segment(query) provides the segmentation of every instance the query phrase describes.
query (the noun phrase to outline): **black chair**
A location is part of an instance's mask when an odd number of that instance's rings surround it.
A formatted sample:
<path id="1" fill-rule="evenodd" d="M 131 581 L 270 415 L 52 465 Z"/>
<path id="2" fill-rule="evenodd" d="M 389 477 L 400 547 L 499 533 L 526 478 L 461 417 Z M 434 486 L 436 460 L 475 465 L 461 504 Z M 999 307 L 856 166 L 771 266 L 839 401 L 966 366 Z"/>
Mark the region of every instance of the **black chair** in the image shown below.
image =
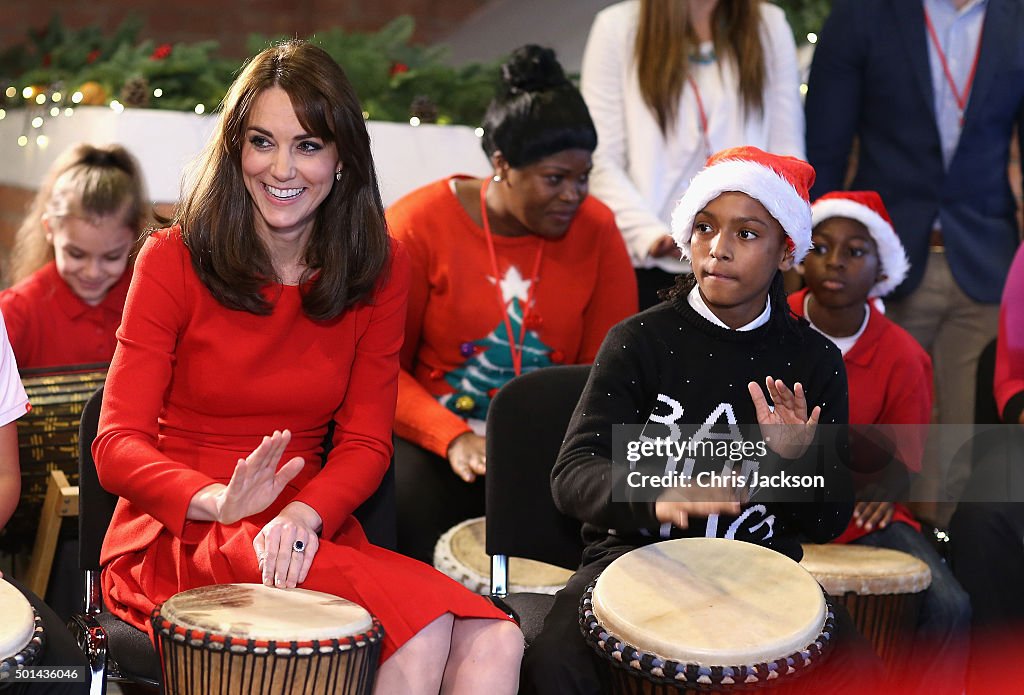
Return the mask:
<path id="1" fill-rule="evenodd" d="M 528 593 L 509 594 L 508 557 L 518 557 L 535 560 L 574 570 L 580 565 L 583 547 L 580 522 L 564 515 L 554 505 L 551 492 L 550 474 L 572 415 L 591 370 L 587 365 L 550 367 L 525 374 L 510 381 L 501 388 L 490 405 L 487 421 L 486 528 L 485 550 L 491 557 L 491 594 L 504 600 L 518 615 L 528 645 L 540 630 L 555 597 L 549 595 Z"/>
<path id="2" fill-rule="evenodd" d="M 994 397 L 994 379 L 997 341 L 993 339 L 981 352 L 978 359 L 976 377 L 975 417 L 974 422 L 978 424 L 1001 424 L 1000 414 Z"/>
<path id="3" fill-rule="evenodd" d="M 101 386 L 87 402 L 82 413 L 79 441 L 79 565 L 85 576 L 85 599 L 83 613 L 72 616 L 69 627 L 86 655 L 91 667 L 91 694 L 98 695 L 106 692 L 106 680 L 126 681 L 158 688 L 160 679 L 160 662 L 147 634 L 124 622 L 103 608 L 100 586 L 100 550 L 118 498 L 104 490 L 99 482 L 91 452 L 91 445 L 96 436 L 103 391 Z"/>
<path id="4" fill-rule="evenodd" d="M 92 396 L 83 408 L 80 431 L 79 529 L 80 539 L 79 564 L 85 576 L 85 603 L 83 613 L 72 617 L 69 627 L 89 660 L 92 674 L 91 695 L 105 694 L 107 678 L 159 689 L 161 672 L 159 659 L 148 635 L 104 610 L 100 587 L 100 550 L 118 498 L 103 489 L 99 482 L 91 452 L 91 445 L 96 436 L 103 391 L 101 386 Z M 378 489 L 355 513 L 371 542 L 394 550 L 397 522 L 393 461 Z"/>

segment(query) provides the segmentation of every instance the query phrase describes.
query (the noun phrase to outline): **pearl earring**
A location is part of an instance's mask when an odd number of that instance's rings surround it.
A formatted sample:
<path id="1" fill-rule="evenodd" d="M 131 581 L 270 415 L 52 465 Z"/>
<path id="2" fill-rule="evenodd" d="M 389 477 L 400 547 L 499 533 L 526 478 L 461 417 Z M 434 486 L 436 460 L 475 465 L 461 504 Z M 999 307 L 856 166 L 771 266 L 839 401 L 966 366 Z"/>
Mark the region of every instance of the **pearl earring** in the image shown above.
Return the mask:
<path id="1" fill-rule="evenodd" d="M 492 178 L 492 180 L 496 183 L 502 182 L 502 178 L 500 174 L 495 174 Z"/>
<path id="2" fill-rule="evenodd" d="M 341 179 L 342 174 L 341 170 L 338 170 L 335 175 L 336 181 L 340 181 Z"/>

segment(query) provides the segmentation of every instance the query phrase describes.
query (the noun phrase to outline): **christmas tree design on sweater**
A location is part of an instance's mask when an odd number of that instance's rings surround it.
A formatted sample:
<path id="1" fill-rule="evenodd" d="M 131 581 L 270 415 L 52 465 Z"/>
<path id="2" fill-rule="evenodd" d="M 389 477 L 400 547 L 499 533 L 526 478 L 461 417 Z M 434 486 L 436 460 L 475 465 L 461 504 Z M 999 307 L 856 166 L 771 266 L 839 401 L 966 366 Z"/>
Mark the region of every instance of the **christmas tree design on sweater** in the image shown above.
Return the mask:
<path id="1" fill-rule="evenodd" d="M 439 396 L 439 402 L 464 419 L 485 420 L 491 400 L 499 388 L 515 376 L 508 332 L 505 321 L 500 318 L 494 329 L 486 336 L 480 339 L 463 343 L 460 349 L 466 359 L 462 365 L 448 372 L 444 377 L 455 392 Z M 524 277 L 514 265 L 510 265 L 499 284 L 512 331 L 512 344 L 519 345 L 519 339 L 523 332 L 523 316 L 529 297 L 531 280 Z M 553 365 L 552 349 L 541 340 L 532 324 L 535 315 L 531 314 L 522 344 L 522 373 Z M 495 284 L 495 278 L 488 277 L 489 282 Z"/>

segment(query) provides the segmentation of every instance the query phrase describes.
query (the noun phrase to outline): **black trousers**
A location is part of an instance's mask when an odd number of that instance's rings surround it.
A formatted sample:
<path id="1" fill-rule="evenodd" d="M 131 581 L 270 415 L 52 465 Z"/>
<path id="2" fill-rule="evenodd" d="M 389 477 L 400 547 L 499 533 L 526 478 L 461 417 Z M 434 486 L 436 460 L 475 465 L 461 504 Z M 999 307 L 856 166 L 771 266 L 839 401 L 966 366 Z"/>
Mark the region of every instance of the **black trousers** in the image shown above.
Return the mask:
<path id="1" fill-rule="evenodd" d="M 473 483 L 467 484 L 452 471 L 448 460 L 399 437 L 395 437 L 395 464 L 398 524 L 398 552 L 432 565 L 435 544 L 441 535 L 456 524 L 467 519 L 484 515 L 485 499 L 484 479 L 480 477 Z"/>
<path id="2" fill-rule="evenodd" d="M 45 635 L 45 649 L 34 666 L 53 669 L 74 667 L 85 676 L 85 683 L 26 683 L 16 684 L 0 692 L 21 695 L 86 695 L 89 691 L 89 666 L 83 653 L 79 648 L 65 624 L 50 607 L 18 581 L 6 576 L 1 581 L 7 581 L 20 591 L 30 602 L 40 617 Z"/>
<path id="3" fill-rule="evenodd" d="M 977 438 L 974 444 L 975 460 L 971 475 L 950 524 L 950 561 L 954 574 L 970 597 L 972 607 L 971 650 L 967 678 L 967 694 L 984 695 L 996 692 L 1008 692 L 1004 678 L 1007 664 L 1018 663 L 1024 656 L 1024 607 L 1019 596 L 1024 583 L 1024 490 L 1019 461 L 1024 454 L 1023 429 L 1006 427 Z"/>
<path id="4" fill-rule="evenodd" d="M 579 602 L 586 588 L 614 559 L 634 548 L 627 546 L 596 549 L 591 545 L 584 557 L 582 566 L 559 593 L 539 635 L 530 645 L 524 656 L 520 689 L 521 695 L 602 695 L 609 692 L 608 665 L 601 660 L 583 638 L 579 624 Z M 797 680 L 801 693 L 856 695 L 874 692 L 885 681 L 884 667 L 867 640 L 859 634 L 848 613 L 842 606 L 836 606 L 836 632 L 830 654 L 813 671 Z"/>
<path id="5" fill-rule="evenodd" d="M 970 597 L 972 605 L 972 628 L 977 629 L 997 629 L 1024 624 L 1024 605 L 1019 598 L 1024 582 L 1024 473 L 1020 464 L 1024 456 L 1024 428 L 1007 426 L 981 432 L 972 443 L 973 464 L 971 474 L 950 524 L 950 561 L 955 575 Z"/>

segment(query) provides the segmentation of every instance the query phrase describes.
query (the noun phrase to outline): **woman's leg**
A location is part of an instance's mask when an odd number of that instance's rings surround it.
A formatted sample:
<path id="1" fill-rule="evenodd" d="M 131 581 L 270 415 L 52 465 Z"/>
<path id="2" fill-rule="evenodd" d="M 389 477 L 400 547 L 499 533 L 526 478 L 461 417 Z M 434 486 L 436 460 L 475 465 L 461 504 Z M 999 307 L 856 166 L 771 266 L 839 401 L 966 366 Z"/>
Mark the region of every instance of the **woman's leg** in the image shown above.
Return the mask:
<path id="1" fill-rule="evenodd" d="M 450 651 L 442 682 L 441 693 L 462 694 L 485 693 L 489 695 L 513 695 L 518 691 L 520 664 L 523 656 L 524 642 L 522 633 L 516 624 L 508 620 L 456 619 L 453 627 Z"/>
<path id="2" fill-rule="evenodd" d="M 411 639 L 400 647 L 392 656 L 382 663 L 378 671 L 374 689 L 374 695 L 414 695 L 420 693 L 433 695 L 439 692 L 445 670 L 445 664 L 449 656 L 454 618 L 451 613 L 446 613 L 429 624 Z"/>
<path id="3" fill-rule="evenodd" d="M 375 695 L 453 693 L 500 695 L 512 695 L 517 692 L 520 663 L 523 651 L 523 637 L 518 627 L 512 621 L 487 619 L 455 619 L 449 612 L 434 621 L 396 651 L 379 669 L 374 690 Z"/>

